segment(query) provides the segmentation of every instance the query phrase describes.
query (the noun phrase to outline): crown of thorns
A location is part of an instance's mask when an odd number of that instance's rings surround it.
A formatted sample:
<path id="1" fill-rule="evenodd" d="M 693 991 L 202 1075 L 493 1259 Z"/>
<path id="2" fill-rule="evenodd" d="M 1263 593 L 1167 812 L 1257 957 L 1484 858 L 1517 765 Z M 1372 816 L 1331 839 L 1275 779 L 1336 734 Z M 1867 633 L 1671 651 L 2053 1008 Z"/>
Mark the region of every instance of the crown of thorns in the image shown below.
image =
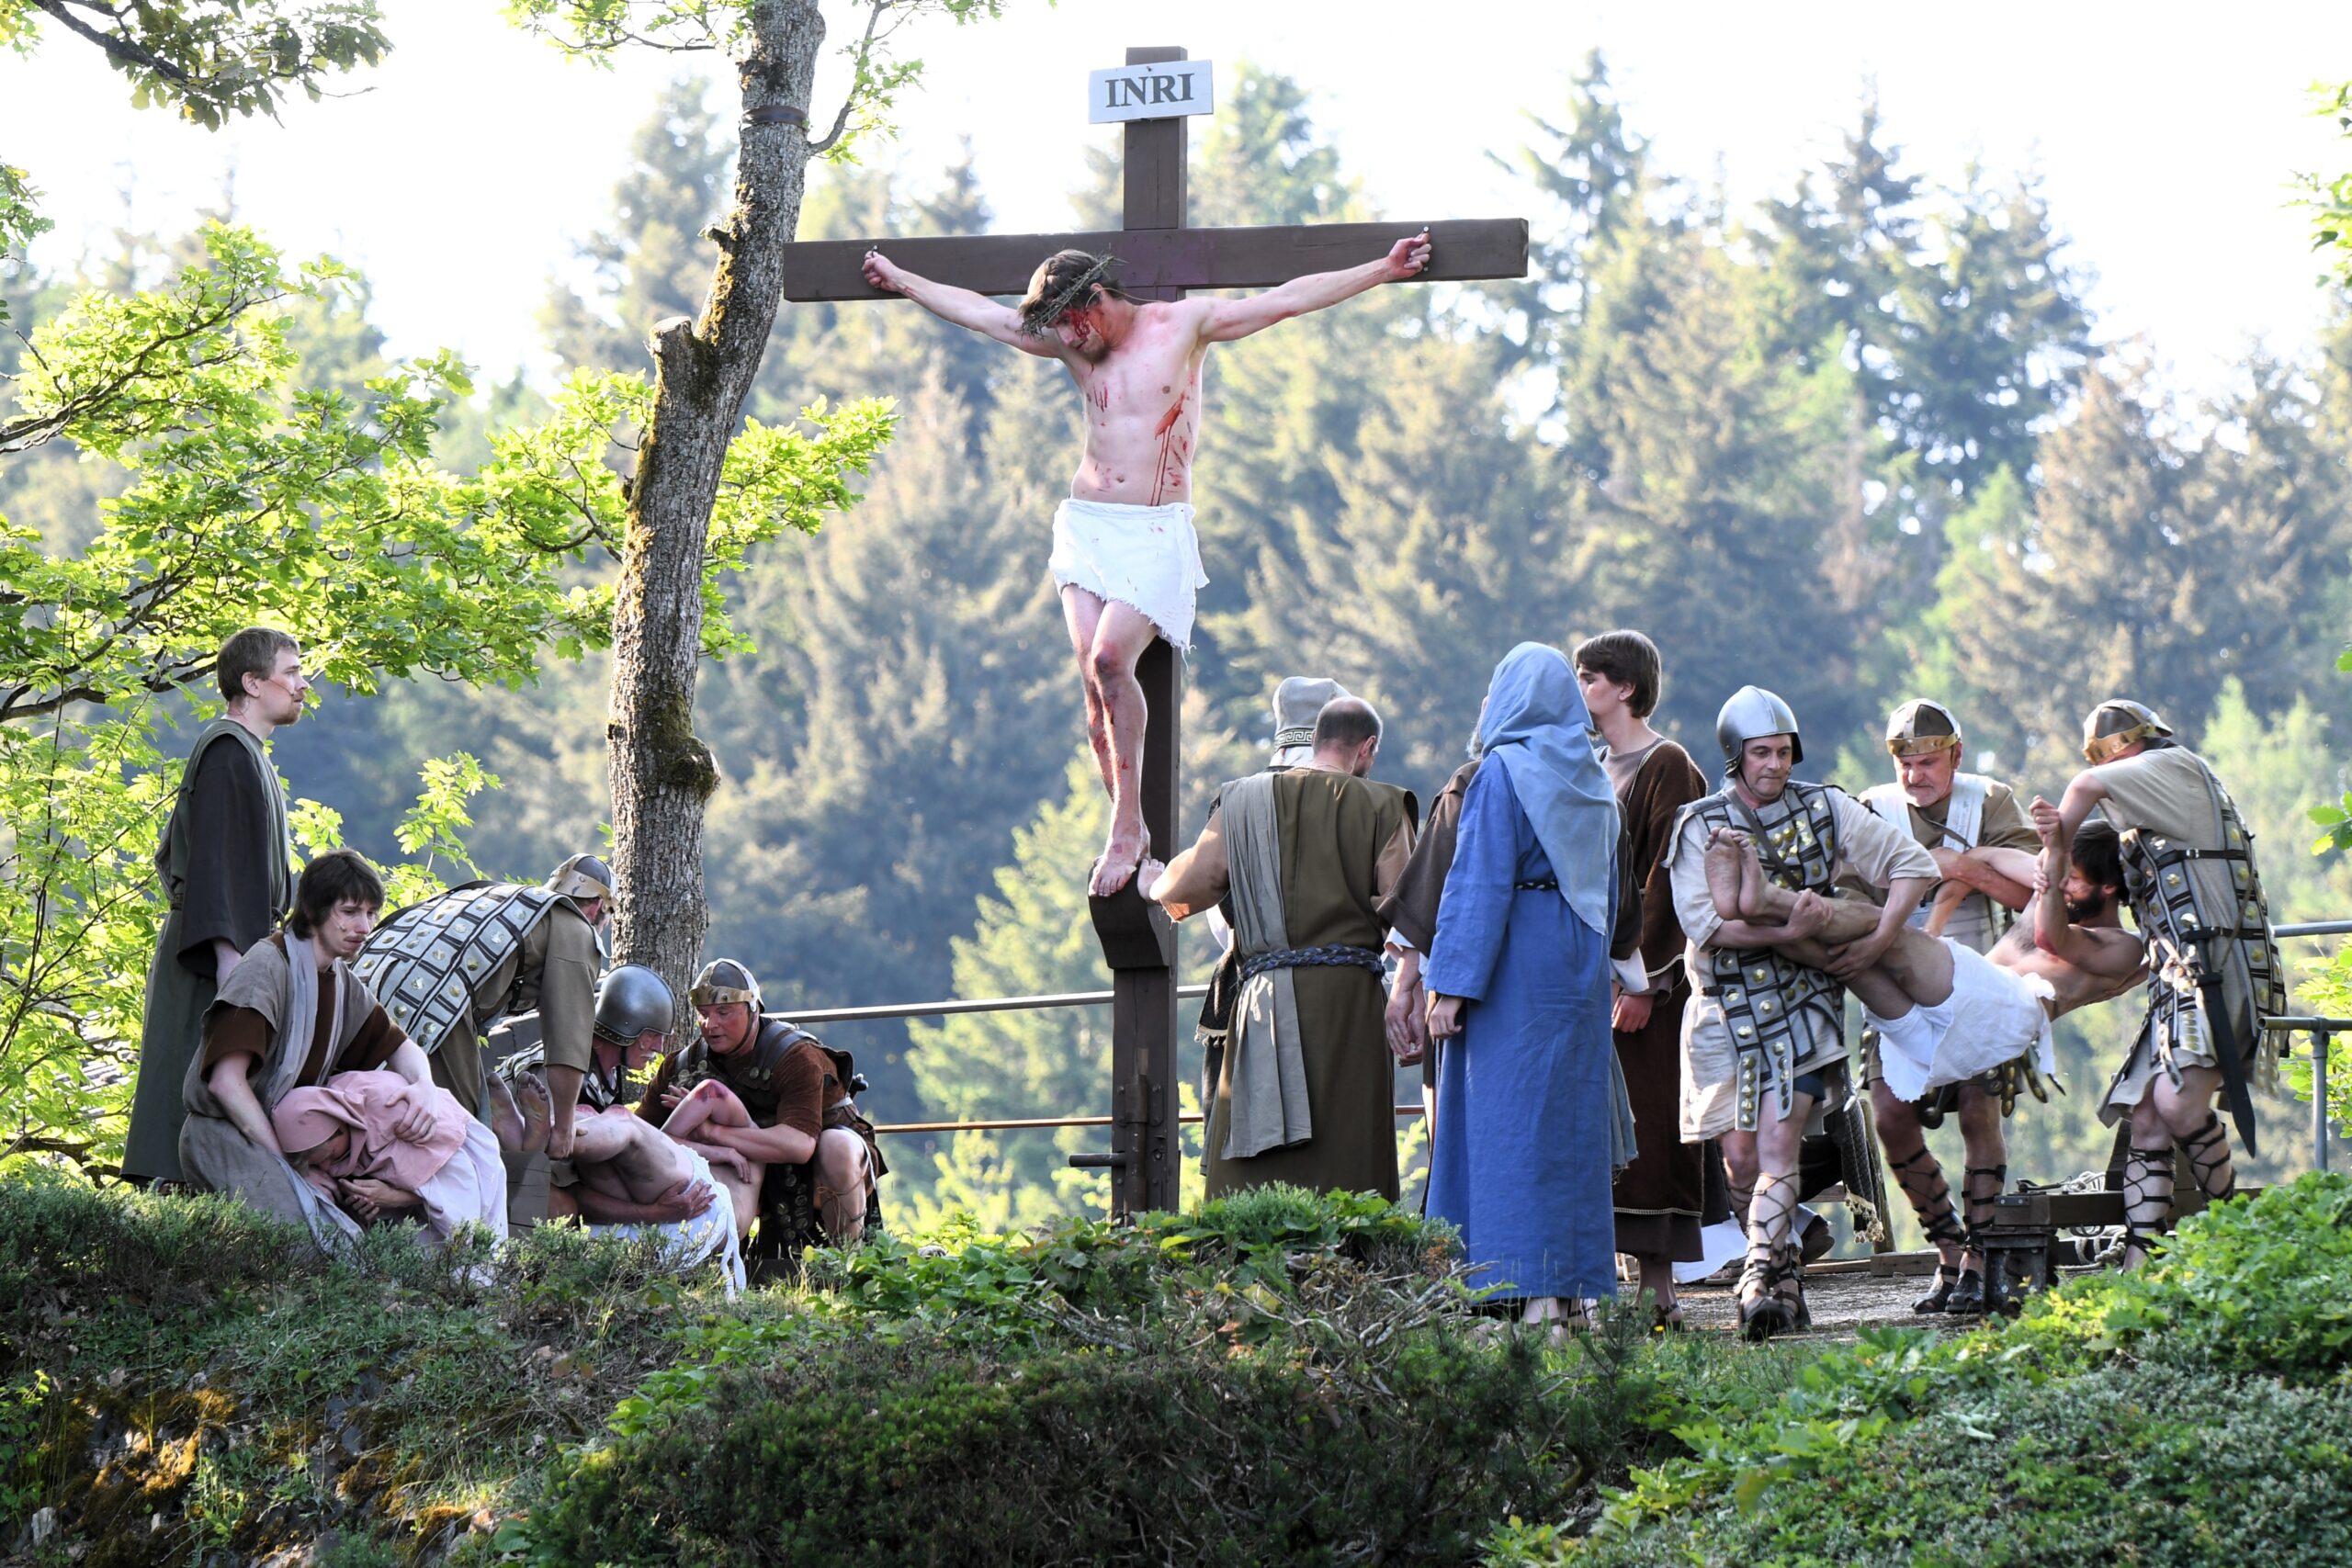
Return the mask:
<path id="1" fill-rule="evenodd" d="M 1021 314 L 1022 330 L 1034 336 L 1041 336 L 1050 332 L 1065 313 L 1085 298 L 1090 290 L 1105 279 L 1118 262 L 1116 256 L 1106 254 L 1093 260 L 1090 266 L 1061 289 L 1023 306 Z"/>

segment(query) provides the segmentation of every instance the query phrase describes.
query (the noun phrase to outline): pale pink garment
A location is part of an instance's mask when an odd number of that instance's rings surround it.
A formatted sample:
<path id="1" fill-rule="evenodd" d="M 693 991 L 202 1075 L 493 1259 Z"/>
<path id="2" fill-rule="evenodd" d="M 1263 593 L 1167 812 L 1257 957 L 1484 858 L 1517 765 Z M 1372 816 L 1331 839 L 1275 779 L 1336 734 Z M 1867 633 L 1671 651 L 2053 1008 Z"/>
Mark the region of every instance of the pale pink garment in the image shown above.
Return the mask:
<path id="1" fill-rule="evenodd" d="M 447 1090 L 431 1084 L 412 1085 L 390 1070 L 335 1074 L 322 1088 L 291 1089 L 271 1112 L 281 1148 L 294 1152 L 315 1147 L 343 1129 L 354 1134 L 345 1156 L 332 1161 L 305 1161 L 302 1174 L 332 1199 L 338 1178 L 371 1178 L 416 1193 L 423 1199 L 422 1222 L 434 1239 L 446 1242 L 463 1224 L 481 1224 L 502 1241 L 507 1233 L 503 1166 L 494 1134 Z M 434 1129 L 423 1143 L 401 1142 L 391 1131 L 419 1102 L 433 1113 Z"/>
<path id="2" fill-rule="evenodd" d="M 464 1143 L 468 1114 L 451 1094 L 433 1084 L 413 1085 L 394 1072 L 377 1070 L 335 1074 L 322 1087 L 290 1089 L 270 1112 L 280 1147 L 291 1154 L 316 1147 L 341 1130 L 355 1134 L 342 1156 L 333 1161 L 311 1160 L 304 1168 L 313 1182 L 332 1189 L 332 1178 L 372 1178 L 413 1192 L 438 1171 Z M 401 1142 L 393 1130 L 419 1106 L 433 1114 L 434 1129 L 423 1143 Z"/>

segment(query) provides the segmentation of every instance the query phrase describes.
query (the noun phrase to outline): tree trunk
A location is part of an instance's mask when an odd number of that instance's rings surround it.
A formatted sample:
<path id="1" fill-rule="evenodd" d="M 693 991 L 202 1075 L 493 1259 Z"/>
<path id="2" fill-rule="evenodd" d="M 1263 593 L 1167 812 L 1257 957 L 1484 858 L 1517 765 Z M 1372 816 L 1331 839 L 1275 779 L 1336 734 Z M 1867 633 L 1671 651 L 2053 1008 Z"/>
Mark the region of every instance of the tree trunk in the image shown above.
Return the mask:
<path id="1" fill-rule="evenodd" d="M 671 318 L 654 325 L 655 397 L 633 477 L 614 627 L 614 654 L 607 736 L 617 897 L 614 925 L 615 960 L 652 966 L 682 999 L 697 964 L 708 923 L 703 869 L 704 808 L 718 780 L 713 755 L 694 728 L 694 706 L 703 614 L 703 565 L 709 519 L 727 452 L 772 331 L 783 286 L 783 248 L 793 240 L 810 154 L 806 116 L 824 28 L 817 0 L 755 0 L 739 65 L 742 110 L 734 207 L 722 227 L 713 280 L 699 319 Z M 758 111 L 786 109 L 773 124 L 753 123 Z"/>

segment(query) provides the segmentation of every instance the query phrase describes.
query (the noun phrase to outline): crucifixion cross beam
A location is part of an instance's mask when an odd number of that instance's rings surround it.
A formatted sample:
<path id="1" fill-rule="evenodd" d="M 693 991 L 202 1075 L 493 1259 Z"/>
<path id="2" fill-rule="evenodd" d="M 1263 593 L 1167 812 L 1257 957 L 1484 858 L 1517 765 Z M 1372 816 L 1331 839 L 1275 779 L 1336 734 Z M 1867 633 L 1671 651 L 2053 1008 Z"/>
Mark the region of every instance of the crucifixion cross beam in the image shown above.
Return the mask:
<path id="1" fill-rule="evenodd" d="M 1139 299 L 1173 300 L 1193 289 L 1272 288 L 1303 276 L 1351 267 L 1385 252 L 1397 238 L 1426 227 L 1433 243 L 1430 262 L 1413 282 L 1518 279 L 1526 275 L 1530 242 L 1525 220 L 1476 220 L 1188 229 L 1187 127 L 1183 118 L 1129 120 L 1124 126 L 1122 229 L 1055 233 L 798 242 L 786 248 L 784 299 L 797 302 L 896 299 L 865 281 L 867 252 L 886 245 L 891 259 L 924 276 L 988 295 L 1022 295 L 1040 261 L 1067 247 L 1119 257 L 1121 288 Z M 1091 917 L 1114 976 L 1113 1148 L 1107 1155 L 1074 1155 L 1071 1163 L 1110 1170 L 1114 1216 L 1177 1208 L 1182 1189 L 1176 1081 L 1177 1001 L 1175 931 L 1163 912 L 1136 895 L 1132 881 L 1113 897 L 1091 899 Z M 1164 640 L 1155 640 L 1136 669 L 1148 708 L 1140 780 L 1144 818 L 1155 859 L 1169 860 L 1181 847 L 1175 815 L 1181 789 L 1182 662 Z M 1186 61 L 1181 47 L 1128 49 L 1129 68 Z"/>

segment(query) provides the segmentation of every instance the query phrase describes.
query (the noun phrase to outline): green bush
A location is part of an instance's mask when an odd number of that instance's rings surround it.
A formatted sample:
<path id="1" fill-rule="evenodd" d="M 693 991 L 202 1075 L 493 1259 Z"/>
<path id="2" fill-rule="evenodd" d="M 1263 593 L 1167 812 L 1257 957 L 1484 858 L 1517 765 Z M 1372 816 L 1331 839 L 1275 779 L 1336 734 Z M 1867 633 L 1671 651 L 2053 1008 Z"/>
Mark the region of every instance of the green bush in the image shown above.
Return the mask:
<path id="1" fill-rule="evenodd" d="M 1833 1459 L 1751 1495 L 1722 1495 L 1679 1510 L 1636 1534 L 1592 1540 L 1571 1560 L 1596 1568 L 1649 1568 L 1677 1562 L 1922 1568 L 2078 1568 L 2129 1562 L 2136 1568 L 2199 1568 L 2217 1562 L 2339 1567 L 2352 1559 L 2352 1390 L 2299 1388 L 2273 1379 L 2162 1367 L 2113 1366 L 2061 1381 L 2014 1380 L 1838 1450 Z M 1519 1530 L 1496 1542 L 1496 1562 L 1558 1562 L 1558 1540 Z"/>
<path id="2" fill-rule="evenodd" d="M 610 1443 L 568 1456 L 526 1530 L 538 1563 L 972 1563 L 1465 1561 L 1498 1517 L 1561 1509 L 1586 1473 L 1572 1448 L 1579 1396 L 1547 1386 L 1539 1352 L 1515 1337 L 1482 1348 L 1458 1337 L 1418 1334 L 1370 1352 L 1308 1359 L 1287 1351 L 1170 1345 L 1142 1354 L 1060 1349 L 1007 1360 L 932 1342 L 841 1339 L 790 1359 L 715 1370 L 628 1411 Z"/>

